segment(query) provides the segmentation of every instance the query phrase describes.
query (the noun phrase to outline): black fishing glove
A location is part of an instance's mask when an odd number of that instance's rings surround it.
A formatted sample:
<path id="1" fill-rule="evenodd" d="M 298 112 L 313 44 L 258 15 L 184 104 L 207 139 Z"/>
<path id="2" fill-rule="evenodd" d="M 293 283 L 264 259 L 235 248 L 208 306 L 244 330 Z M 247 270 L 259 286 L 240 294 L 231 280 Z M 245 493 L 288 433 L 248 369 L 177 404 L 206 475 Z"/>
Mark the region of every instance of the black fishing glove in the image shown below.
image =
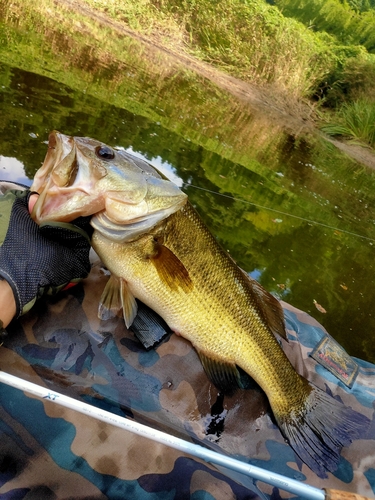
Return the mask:
<path id="1" fill-rule="evenodd" d="M 39 226 L 31 219 L 28 208 L 29 197 L 33 193 L 21 186 L 20 190 L 8 190 L 0 199 L 0 279 L 5 279 L 10 285 L 14 293 L 16 304 L 16 317 L 26 313 L 42 295 L 56 293 L 69 285 L 78 282 L 87 276 L 90 270 L 89 252 L 92 229 L 89 223 L 90 217 L 79 218 L 71 223 L 46 223 Z"/>

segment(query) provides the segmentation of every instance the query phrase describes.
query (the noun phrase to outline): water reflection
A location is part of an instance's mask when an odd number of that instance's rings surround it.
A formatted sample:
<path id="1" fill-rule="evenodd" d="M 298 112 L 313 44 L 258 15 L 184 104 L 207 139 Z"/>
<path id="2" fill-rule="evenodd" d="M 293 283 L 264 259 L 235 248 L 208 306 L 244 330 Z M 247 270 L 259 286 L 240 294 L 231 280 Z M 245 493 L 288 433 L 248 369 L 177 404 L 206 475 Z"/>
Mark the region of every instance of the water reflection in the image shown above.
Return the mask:
<path id="1" fill-rule="evenodd" d="M 24 166 L 20 161 L 15 158 L 0 156 L 0 179 L 3 180 L 17 182 L 24 185 L 30 185 L 31 183 L 30 179 L 26 176 Z"/>
<path id="2" fill-rule="evenodd" d="M 373 269 L 375 234 L 375 175 L 342 155 L 330 144 L 317 137 L 285 131 L 282 120 L 271 110 L 267 113 L 246 104 L 160 51 L 120 34 L 116 36 L 89 19 L 71 21 L 73 14 L 65 12 L 58 26 L 42 16 L 35 25 L 25 9 L 18 12 L 14 1 L 15 14 L 9 19 L 9 10 L 1 11 L 5 22 L 1 25 L 2 41 L 0 48 L 0 121 L 2 133 L 0 139 L 0 169 L 2 178 L 29 183 L 44 158 L 49 130 L 56 129 L 66 134 L 89 136 L 132 152 L 149 161 L 185 190 L 212 231 L 241 267 L 254 276 L 269 290 L 290 303 L 312 314 L 354 355 L 375 361 L 375 348 L 369 340 L 375 329 L 375 319 L 371 316 L 374 281 Z M 326 314 L 319 312 L 314 305 L 314 300 L 327 310 Z"/>

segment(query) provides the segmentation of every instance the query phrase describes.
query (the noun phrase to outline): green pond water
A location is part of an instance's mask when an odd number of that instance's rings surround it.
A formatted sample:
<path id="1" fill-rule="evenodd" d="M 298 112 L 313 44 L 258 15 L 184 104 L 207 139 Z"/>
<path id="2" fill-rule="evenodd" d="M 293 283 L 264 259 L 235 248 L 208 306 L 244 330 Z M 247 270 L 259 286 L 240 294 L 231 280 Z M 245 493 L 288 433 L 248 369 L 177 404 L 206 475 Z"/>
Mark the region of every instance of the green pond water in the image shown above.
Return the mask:
<path id="1" fill-rule="evenodd" d="M 49 131 L 55 129 L 67 134 L 93 137 L 110 145 L 123 147 L 146 159 L 182 187 L 213 233 L 238 264 L 273 294 L 312 315 L 354 356 L 375 362 L 375 318 L 373 314 L 375 222 L 375 173 L 343 155 L 330 143 L 319 137 L 298 135 L 285 131 L 275 116 L 252 108 L 160 51 L 87 17 L 81 17 L 46 0 L 42 0 L 38 14 L 30 1 L 1 2 L 0 12 L 0 178 L 29 184 L 44 158 Z M 317 309 L 315 302 L 325 309 L 325 314 Z"/>

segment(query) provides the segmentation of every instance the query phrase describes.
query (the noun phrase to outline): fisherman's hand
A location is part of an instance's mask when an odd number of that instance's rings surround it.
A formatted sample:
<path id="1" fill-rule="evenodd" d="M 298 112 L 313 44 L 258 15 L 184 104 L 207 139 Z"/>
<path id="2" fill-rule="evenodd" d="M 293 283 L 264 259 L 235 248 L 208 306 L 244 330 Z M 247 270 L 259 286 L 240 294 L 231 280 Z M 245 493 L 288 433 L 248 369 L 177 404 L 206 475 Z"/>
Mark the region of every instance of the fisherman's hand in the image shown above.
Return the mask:
<path id="1" fill-rule="evenodd" d="M 31 309 L 37 299 L 46 294 L 54 294 L 68 286 L 81 280 L 87 276 L 90 270 L 89 252 L 90 248 L 90 239 L 92 232 L 88 217 L 77 219 L 71 223 L 45 223 L 39 227 L 31 218 L 29 212 L 29 203 L 34 194 L 20 185 L 20 190 L 9 189 L 0 199 L 0 280 L 6 280 L 12 289 L 16 305 L 15 318 Z M 0 321 L 2 314 L 0 309 Z"/>

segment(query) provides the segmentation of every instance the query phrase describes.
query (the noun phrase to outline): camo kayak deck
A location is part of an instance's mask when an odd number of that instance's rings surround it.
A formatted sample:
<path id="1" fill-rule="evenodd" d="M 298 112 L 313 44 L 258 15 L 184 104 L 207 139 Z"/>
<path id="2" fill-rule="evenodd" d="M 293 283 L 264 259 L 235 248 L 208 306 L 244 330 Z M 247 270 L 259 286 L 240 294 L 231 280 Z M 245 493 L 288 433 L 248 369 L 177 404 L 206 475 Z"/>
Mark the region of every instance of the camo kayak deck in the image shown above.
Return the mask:
<path id="1" fill-rule="evenodd" d="M 317 322 L 306 314 L 283 303 L 290 343 L 283 342 L 283 347 L 296 369 L 309 380 L 373 420 L 366 439 L 357 440 L 342 451 L 339 469 L 325 479 L 318 478 L 298 459 L 284 440 L 270 415 L 266 397 L 255 385 L 223 398 L 205 376 L 196 352 L 187 341 L 175 335 L 155 349 L 146 352 L 120 318 L 101 323 L 97 318 L 98 300 L 108 278 L 99 261 L 95 261 L 91 274 L 82 284 L 53 298 L 40 301 L 31 312 L 11 325 L 8 338 L 0 350 L 0 368 L 6 372 L 107 410 L 266 469 L 320 488 L 331 488 L 353 492 L 375 499 L 375 423 L 374 419 L 375 365 L 348 357 Z M 288 498 L 292 495 L 260 482 L 238 482 L 236 477 L 198 459 L 57 405 L 47 399 L 42 400 L 0 383 L 0 499 L 145 499 L 229 499 Z"/>

